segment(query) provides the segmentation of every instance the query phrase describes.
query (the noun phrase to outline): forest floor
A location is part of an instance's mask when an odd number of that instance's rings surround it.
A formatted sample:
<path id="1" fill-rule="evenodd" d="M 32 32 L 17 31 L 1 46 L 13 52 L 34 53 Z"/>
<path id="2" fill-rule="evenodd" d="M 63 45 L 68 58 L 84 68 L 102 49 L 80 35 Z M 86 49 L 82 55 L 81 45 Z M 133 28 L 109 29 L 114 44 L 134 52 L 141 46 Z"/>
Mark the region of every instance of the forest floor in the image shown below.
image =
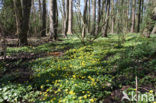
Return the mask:
<path id="1" fill-rule="evenodd" d="M 133 91 L 135 92 L 136 88 L 135 89 L 136 82 L 135 77 L 138 76 L 138 88 L 139 94 L 153 94 L 156 89 L 156 35 L 152 35 L 152 37 L 147 39 L 139 36 L 138 34 L 128 34 L 123 37 L 116 35 L 111 35 L 107 38 L 99 38 L 90 44 L 90 42 L 83 45 L 78 38 L 72 36 L 67 39 L 62 39 L 62 41 L 43 43 L 40 45 L 33 45 L 22 47 L 7 47 L 7 54 L 8 58 L 4 61 L 0 62 L 0 102 L 8 103 L 54 103 L 60 103 L 58 102 L 67 103 L 89 103 L 87 102 L 121 103 L 121 99 L 123 95 L 121 91 L 126 91 L 128 94 Z M 148 103 L 145 99 L 144 102 L 140 100 L 140 103 Z M 127 103 L 125 100 L 123 103 Z"/>

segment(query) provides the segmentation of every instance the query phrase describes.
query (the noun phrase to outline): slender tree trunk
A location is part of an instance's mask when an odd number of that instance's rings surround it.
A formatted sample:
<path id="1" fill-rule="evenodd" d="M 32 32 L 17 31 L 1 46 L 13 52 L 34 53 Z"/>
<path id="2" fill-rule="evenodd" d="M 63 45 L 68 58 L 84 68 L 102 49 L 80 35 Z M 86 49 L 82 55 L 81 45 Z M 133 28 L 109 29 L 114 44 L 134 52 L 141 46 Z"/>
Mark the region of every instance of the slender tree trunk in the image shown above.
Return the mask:
<path id="1" fill-rule="evenodd" d="M 148 14 L 148 19 L 150 20 L 146 21 L 146 25 L 143 32 L 143 35 L 147 37 L 148 38 L 150 38 L 150 36 L 152 32 L 153 28 L 154 30 L 155 22 L 153 21 L 156 21 L 156 7 L 149 6 L 151 7 L 147 8 L 150 10 L 147 10 L 151 12 L 148 12 L 147 16 Z M 152 1 L 149 2 L 154 3 Z"/>
<path id="2" fill-rule="evenodd" d="M 112 5 L 111 12 L 112 18 L 111 25 L 112 23 L 111 32 L 113 35 L 114 31 L 114 24 L 115 20 L 114 15 L 114 0 L 112 0 Z"/>
<path id="3" fill-rule="evenodd" d="M 142 2 L 141 1 L 143 0 L 139 0 L 138 15 L 138 23 L 137 28 L 137 32 L 140 32 L 140 28 L 141 18 L 141 6 Z"/>
<path id="4" fill-rule="evenodd" d="M 96 23 L 96 0 L 93 0 L 92 3 L 93 4 L 92 7 L 92 14 L 93 12 L 92 17 L 92 30 L 91 34 L 94 35 L 95 35 L 95 31 Z"/>
<path id="5" fill-rule="evenodd" d="M 28 32 L 29 28 L 29 21 L 31 6 L 31 0 L 24 0 L 18 1 L 20 0 L 14 0 L 14 8 L 16 16 L 16 20 L 17 22 L 15 23 L 18 23 L 17 27 L 19 31 L 18 35 L 19 37 L 19 45 L 26 45 L 28 44 L 27 37 Z"/>
<path id="6" fill-rule="evenodd" d="M 132 9 L 132 17 L 131 30 L 132 33 L 135 32 L 135 10 L 136 0 L 133 0 Z"/>
<path id="7" fill-rule="evenodd" d="M 141 10 L 141 22 L 142 24 L 144 13 L 144 0 L 142 0 L 142 4 L 140 5 L 142 5 Z"/>
<path id="8" fill-rule="evenodd" d="M 64 15 L 63 20 L 63 31 L 64 37 L 67 37 L 67 31 L 68 27 L 67 29 L 68 25 L 68 21 L 69 11 L 69 0 L 63 0 L 62 4 L 63 8 L 63 17 Z"/>
<path id="9" fill-rule="evenodd" d="M 104 27 L 103 37 L 107 37 L 108 35 L 107 36 L 108 30 L 108 26 L 109 20 L 110 8 L 110 0 L 107 0 L 107 7 L 106 5 L 107 10 L 106 19 L 106 23 Z"/>
<path id="10" fill-rule="evenodd" d="M 155 25 L 152 31 L 152 34 L 155 34 L 156 32 L 156 27 Z"/>
<path id="11" fill-rule="evenodd" d="M 36 19 L 36 10 L 34 2 L 36 1 L 32 0 L 32 16 L 33 18 L 32 23 L 35 24 L 36 24 L 37 20 Z M 34 35 L 37 35 L 37 27 L 35 26 L 36 27 L 32 28 Z"/>
<path id="12" fill-rule="evenodd" d="M 126 28 L 128 33 L 129 31 L 129 7 L 130 1 L 128 0 L 127 2 L 127 6 L 126 10 L 127 8 L 126 15 Z"/>
<path id="13" fill-rule="evenodd" d="M 98 16 L 97 23 L 96 32 L 96 36 L 98 34 L 100 30 L 100 26 L 101 16 L 101 0 L 99 0 L 98 3 Z"/>
<path id="14" fill-rule="evenodd" d="M 51 0 L 50 3 L 50 12 L 49 16 L 50 20 L 50 39 L 56 40 L 57 38 L 57 24 L 58 26 L 57 22 L 58 24 L 57 19 L 58 21 L 57 16 L 57 0 Z"/>
<path id="15" fill-rule="evenodd" d="M 68 29 L 67 34 L 72 34 L 72 20 L 73 14 L 72 16 L 73 12 L 73 4 L 72 0 L 69 0 L 69 11 L 68 24 Z"/>
<path id="16" fill-rule="evenodd" d="M 82 42 L 84 42 L 85 34 L 86 34 L 86 30 L 87 26 L 86 28 L 87 24 L 87 16 L 86 18 L 87 10 L 87 4 L 88 0 L 85 0 L 84 5 L 85 3 L 84 7 L 83 16 L 83 22 L 82 35 L 81 33 L 82 38 Z"/>
<path id="17" fill-rule="evenodd" d="M 91 4 L 91 1 L 89 0 L 88 3 L 88 30 L 90 33 L 90 29 L 91 25 L 90 26 L 91 18 L 91 6 L 90 8 Z"/>
<path id="18" fill-rule="evenodd" d="M 4 33 L 4 29 L 1 22 L 0 23 L 0 56 L 3 56 L 2 60 L 3 58 L 5 60 L 6 59 L 6 55 L 7 43 Z"/>
<path id="19" fill-rule="evenodd" d="M 46 5 L 46 0 L 43 0 L 43 7 L 42 20 L 42 37 L 45 36 L 46 36 L 46 18 L 47 14 Z"/>
<path id="20" fill-rule="evenodd" d="M 41 0 L 38 0 L 39 4 L 39 18 L 41 18 L 42 14 L 42 5 L 41 7 L 42 3 L 41 5 Z"/>

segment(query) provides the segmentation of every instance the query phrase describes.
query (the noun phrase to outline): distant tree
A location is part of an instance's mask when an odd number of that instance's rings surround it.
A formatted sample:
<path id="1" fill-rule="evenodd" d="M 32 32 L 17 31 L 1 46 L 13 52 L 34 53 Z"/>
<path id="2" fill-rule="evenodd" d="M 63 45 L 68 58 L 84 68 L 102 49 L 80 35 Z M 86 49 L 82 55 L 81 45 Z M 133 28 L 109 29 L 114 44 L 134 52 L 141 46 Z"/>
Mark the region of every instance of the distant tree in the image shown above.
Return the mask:
<path id="1" fill-rule="evenodd" d="M 96 25 L 96 0 L 92 0 L 92 30 L 91 34 L 94 35 L 95 35 L 95 31 L 96 27 L 95 29 Z"/>
<path id="2" fill-rule="evenodd" d="M 50 12 L 49 16 L 50 20 L 50 39 L 56 40 L 57 38 L 57 32 L 58 22 L 58 18 L 57 5 L 57 0 L 50 0 Z"/>
<path id="3" fill-rule="evenodd" d="M 46 18 L 47 14 L 46 5 L 46 0 L 43 0 L 43 6 L 42 19 L 42 34 L 41 32 L 43 38 L 44 35 L 45 37 L 46 35 Z"/>
<path id="4" fill-rule="evenodd" d="M 147 14 L 145 18 L 144 19 L 144 24 L 143 33 L 141 33 L 142 35 L 148 38 L 150 38 L 150 36 L 152 32 L 152 30 L 153 30 L 156 23 L 156 6 L 155 8 L 156 3 L 155 0 L 150 0 L 152 1 L 149 1 L 146 12 Z"/>
<path id="5" fill-rule="evenodd" d="M 137 1 L 139 2 L 138 9 L 138 19 L 137 28 L 137 32 L 140 32 L 140 28 L 141 18 L 141 12 L 142 0 Z"/>
<path id="6" fill-rule="evenodd" d="M 88 0 L 84 0 L 84 5 L 83 16 L 81 17 L 82 21 L 83 24 L 81 25 L 83 26 L 82 29 L 81 36 L 82 40 L 81 40 L 84 44 L 84 39 L 86 35 L 87 31 L 88 33 L 87 20 L 87 11 L 88 7 L 87 3 L 88 5 Z M 80 15 L 81 15 L 80 11 L 80 7 L 79 10 Z"/>
<path id="7" fill-rule="evenodd" d="M 68 27 L 67 29 L 68 25 L 68 21 L 69 11 L 69 0 L 62 0 L 62 8 L 61 12 L 62 10 L 62 15 L 63 23 L 62 32 L 65 38 L 66 36 L 67 38 L 67 31 Z"/>
<path id="8" fill-rule="evenodd" d="M 3 56 L 3 59 L 6 59 L 6 51 L 7 47 L 6 40 L 4 32 L 4 29 L 2 23 L 0 21 L 0 56 Z"/>
<path id="9" fill-rule="evenodd" d="M 42 14 L 42 5 L 41 0 L 38 0 L 39 6 L 39 18 L 41 18 Z M 35 0 L 34 1 L 35 3 Z M 43 2 L 44 2 L 44 1 L 43 0 Z"/>
<path id="10" fill-rule="evenodd" d="M 28 32 L 29 28 L 29 21 L 31 6 L 31 0 L 13 0 L 14 4 L 14 8 L 16 16 L 16 23 L 18 31 L 18 35 L 19 39 L 18 37 L 19 41 L 18 43 L 21 47 L 22 45 L 26 45 L 28 44 L 27 37 Z"/>
<path id="11" fill-rule="evenodd" d="M 73 11 L 73 1 L 71 0 L 69 0 L 69 10 L 68 23 L 68 29 L 67 34 L 72 34 L 72 25 Z"/>
<path id="12" fill-rule="evenodd" d="M 88 19 L 87 17 L 88 21 L 88 29 L 89 33 L 91 29 L 90 30 L 91 26 L 91 0 L 88 0 L 88 5 L 87 3 L 88 8 L 87 6 L 88 10 L 87 8 L 87 13 Z"/>
<path id="13" fill-rule="evenodd" d="M 135 28 L 135 10 L 136 6 L 135 8 L 136 4 L 136 0 L 133 0 L 132 3 L 132 15 L 131 28 L 131 32 L 134 32 Z"/>
<path id="14" fill-rule="evenodd" d="M 110 16 L 109 18 L 110 12 L 110 0 L 107 0 L 106 5 L 106 11 L 107 9 L 106 13 L 105 24 L 103 30 L 103 37 L 107 37 L 108 35 L 107 36 L 108 31 L 109 21 Z"/>

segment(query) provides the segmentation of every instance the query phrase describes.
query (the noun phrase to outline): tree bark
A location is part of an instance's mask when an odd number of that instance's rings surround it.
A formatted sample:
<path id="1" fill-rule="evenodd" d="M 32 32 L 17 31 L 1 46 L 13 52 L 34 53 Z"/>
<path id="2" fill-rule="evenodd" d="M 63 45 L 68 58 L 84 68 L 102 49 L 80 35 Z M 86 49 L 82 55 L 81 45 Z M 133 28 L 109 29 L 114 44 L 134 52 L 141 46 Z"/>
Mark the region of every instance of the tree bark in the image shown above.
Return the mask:
<path id="1" fill-rule="evenodd" d="M 87 4 L 88 0 L 85 0 L 84 5 L 85 3 L 83 13 L 83 22 L 82 20 L 83 23 L 82 34 L 81 33 L 82 38 L 82 42 L 84 42 L 84 39 L 86 34 L 86 30 L 87 26 L 86 28 L 87 24 L 87 16 L 86 18 L 87 10 Z"/>
<path id="2" fill-rule="evenodd" d="M 115 20 L 114 15 L 114 0 L 112 0 L 112 4 L 111 13 L 112 17 L 111 15 L 112 19 L 111 24 L 112 24 L 111 31 L 112 35 L 114 32 L 114 24 Z"/>
<path id="3" fill-rule="evenodd" d="M 42 14 L 42 5 L 41 7 L 42 3 L 41 5 L 41 0 L 38 0 L 39 4 L 39 18 L 41 18 Z"/>
<path id="4" fill-rule="evenodd" d="M 18 32 L 19 40 L 18 44 L 21 46 L 26 45 L 28 44 L 27 37 L 28 32 L 29 28 L 29 21 L 31 6 L 31 0 L 24 0 L 18 1 L 20 0 L 14 0 L 14 8 L 16 16 L 16 20 Z"/>
<path id="5" fill-rule="evenodd" d="M 91 1 L 89 0 L 88 3 L 88 30 L 90 33 L 91 21 Z"/>
<path id="6" fill-rule="evenodd" d="M 45 37 L 46 35 L 46 18 L 47 14 L 46 5 L 46 0 L 43 0 L 43 7 L 42 20 L 42 34 L 41 32 L 43 38 L 44 35 Z"/>
<path id="7" fill-rule="evenodd" d="M 57 0 L 51 0 L 50 3 L 50 12 L 49 16 L 50 20 L 50 39 L 56 40 L 57 38 L 57 28 L 58 24 L 57 19 L 58 21 L 57 16 Z"/>
<path id="8" fill-rule="evenodd" d="M 138 15 L 138 23 L 137 28 L 137 32 L 140 32 L 140 28 L 141 18 L 141 6 L 142 2 L 141 1 L 143 0 L 139 0 Z"/>
<path id="9" fill-rule="evenodd" d="M 133 0 L 132 7 L 132 19 L 131 23 L 132 21 L 131 26 L 131 31 L 132 33 L 135 32 L 135 10 L 136 0 Z"/>
<path id="10" fill-rule="evenodd" d="M 69 0 L 69 11 L 68 24 L 68 29 L 67 34 L 72 34 L 72 23 L 73 11 L 73 4 L 72 0 Z"/>
<path id="11" fill-rule="evenodd" d="M 67 29 L 68 25 L 68 21 L 69 11 L 69 0 L 63 0 L 62 4 L 63 8 L 63 31 L 64 37 L 67 37 L 67 31 L 68 27 Z"/>
<path id="12" fill-rule="evenodd" d="M 98 3 L 98 16 L 97 21 L 96 34 L 95 32 L 96 36 L 99 32 L 100 30 L 100 26 L 101 22 L 100 24 L 101 18 L 101 0 L 99 0 Z"/>
<path id="13" fill-rule="evenodd" d="M 104 27 L 103 36 L 103 37 L 107 37 L 108 35 L 107 36 L 108 30 L 108 26 L 109 20 L 110 8 L 110 0 L 107 0 L 107 2 L 106 11 L 107 9 L 106 13 L 107 11 L 105 22 L 106 20 L 106 23 Z"/>
<path id="14" fill-rule="evenodd" d="M 2 59 L 6 59 L 6 55 L 7 43 L 4 33 L 4 29 L 1 22 L 0 23 L 0 56 L 4 56 L 3 57 Z"/>
<path id="15" fill-rule="evenodd" d="M 96 0 L 93 0 L 92 3 L 92 30 L 91 35 L 95 35 L 96 22 Z"/>
<path id="16" fill-rule="evenodd" d="M 148 12 L 148 20 L 146 22 L 146 27 L 144 28 L 143 35 L 144 36 L 148 38 L 150 38 L 150 36 L 154 28 L 156 19 L 156 7 L 149 6 L 151 7 L 148 8 L 150 12 Z"/>

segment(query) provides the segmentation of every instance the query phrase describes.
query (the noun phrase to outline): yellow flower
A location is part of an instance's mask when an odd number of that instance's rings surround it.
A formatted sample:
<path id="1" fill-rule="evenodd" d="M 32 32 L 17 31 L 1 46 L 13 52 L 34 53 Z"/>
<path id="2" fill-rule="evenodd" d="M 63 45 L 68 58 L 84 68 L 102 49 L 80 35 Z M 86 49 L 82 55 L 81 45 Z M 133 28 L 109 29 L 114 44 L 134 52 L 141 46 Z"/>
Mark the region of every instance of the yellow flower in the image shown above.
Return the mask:
<path id="1" fill-rule="evenodd" d="M 83 97 L 79 97 L 80 101 L 82 98 Z"/>
<path id="2" fill-rule="evenodd" d="M 62 90 L 58 89 L 58 93 L 59 92 Z"/>
<path id="3" fill-rule="evenodd" d="M 73 78 L 76 78 L 75 74 L 74 76 L 73 74 Z"/>
<path id="4" fill-rule="evenodd" d="M 50 80 L 46 80 L 47 84 L 49 81 Z"/>
<path id="5" fill-rule="evenodd" d="M 89 80 L 91 77 L 92 76 L 88 76 Z"/>
<path id="6" fill-rule="evenodd" d="M 40 88 L 43 89 L 43 88 L 42 84 Z"/>
<path id="7" fill-rule="evenodd" d="M 71 69 L 72 68 L 72 64 L 70 64 Z"/>
<path id="8" fill-rule="evenodd" d="M 149 93 L 153 93 L 153 90 L 150 90 Z"/>
<path id="9" fill-rule="evenodd" d="M 90 99 L 90 102 L 94 102 L 94 99 Z"/>
<path id="10" fill-rule="evenodd" d="M 50 102 L 53 102 L 53 99 L 51 99 Z"/>
<path id="11" fill-rule="evenodd" d="M 65 89 L 66 93 L 68 90 L 69 89 Z"/>
<path id="12" fill-rule="evenodd" d="M 74 96 L 71 98 L 75 99 L 77 97 Z"/>
<path id="13" fill-rule="evenodd" d="M 87 96 L 86 95 L 82 96 L 85 98 L 83 99 L 87 99 Z"/>
<path id="14" fill-rule="evenodd" d="M 72 91 L 70 91 L 69 94 L 74 95 L 76 94 Z"/>
<path id="15" fill-rule="evenodd" d="M 83 66 L 85 66 L 85 61 L 84 61 L 80 64 Z"/>
<path id="16" fill-rule="evenodd" d="M 152 103 L 156 103 L 156 101 L 155 101 Z"/>
<path id="17" fill-rule="evenodd" d="M 59 86 L 62 87 L 62 84 Z"/>

